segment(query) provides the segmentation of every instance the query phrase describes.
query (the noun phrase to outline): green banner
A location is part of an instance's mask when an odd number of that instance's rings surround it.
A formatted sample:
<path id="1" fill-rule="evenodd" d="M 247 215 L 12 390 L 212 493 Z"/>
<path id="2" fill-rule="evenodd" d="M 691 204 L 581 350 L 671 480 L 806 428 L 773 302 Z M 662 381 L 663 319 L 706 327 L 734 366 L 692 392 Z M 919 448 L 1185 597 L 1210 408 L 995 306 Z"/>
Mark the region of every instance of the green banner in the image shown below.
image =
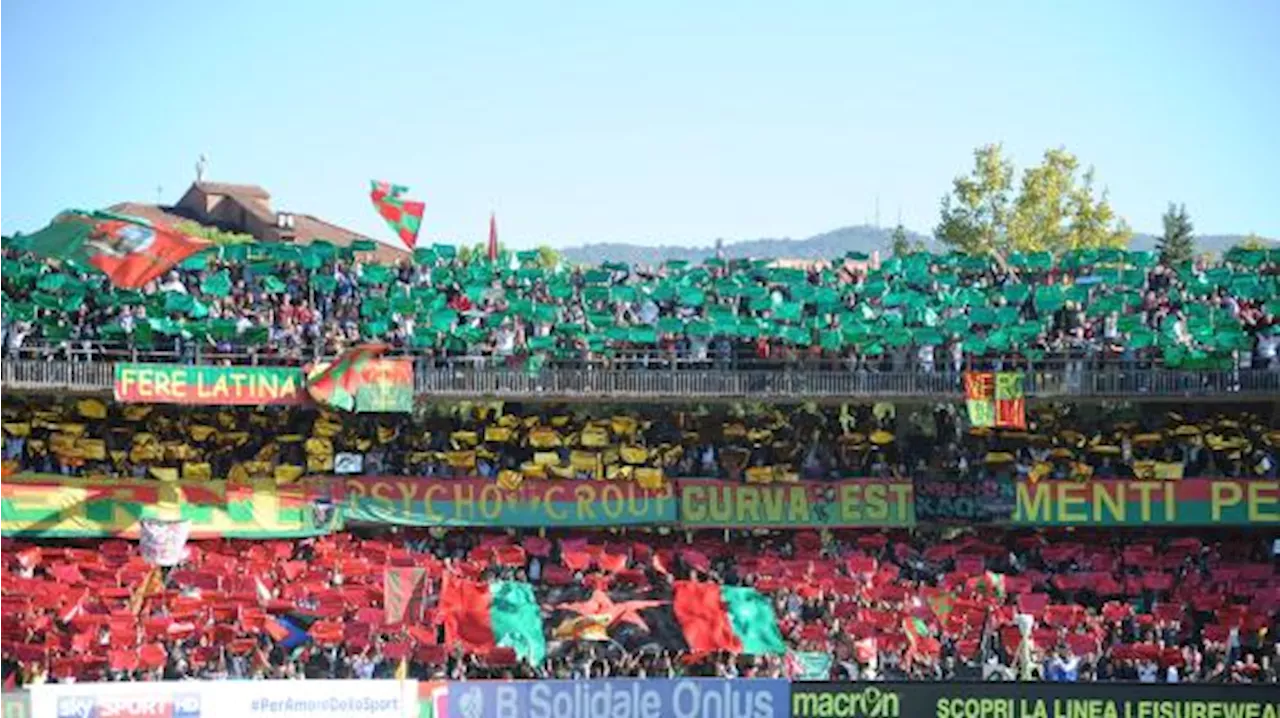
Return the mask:
<path id="1" fill-rule="evenodd" d="M 301 369 L 294 367 L 259 367 L 117 363 L 114 368 L 114 397 L 116 401 L 132 403 L 162 403 L 196 405 L 291 405 L 304 403 L 307 399 Z"/>
<path id="2" fill-rule="evenodd" d="M 1273 480 L 1191 479 L 1148 481 L 1120 481 L 1112 480 L 1019 482 L 1016 491 L 1016 506 L 1012 523 L 1027 526 L 1139 526 L 1162 525 L 1189 526 L 1275 526 L 1280 524 L 1280 482 Z"/>
<path id="3" fill-rule="evenodd" d="M 678 481 L 681 524 L 691 528 L 756 528 L 909 526 L 914 524 L 915 516 L 912 485 L 910 481 L 886 481 L 865 479 L 819 482 L 752 484 L 714 480 L 693 479 Z"/>
<path id="4" fill-rule="evenodd" d="M 495 481 L 480 479 L 453 479 L 443 480 L 409 477 L 345 477 L 345 515 L 348 520 L 426 526 L 559 527 L 595 527 L 673 523 L 676 519 L 676 501 L 671 491 L 647 491 L 630 482 L 582 482 L 525 480 L 518 489 L 504 490 Z"/>
<path id="5" fill-rule="evenodd" d="M 5 479 L 0 488 L 0 530 L 5 537 L 60 538 L 102 537 L 139 538 L 143 518 L 177 519 L 191 521 L 190 538 L 278 538 L 311 536 L 326 533 L 340 525 L 340 514 L 335 508 L 328 480 L 308 480 L 280 487 L 270 478 L 241 483 L 222 481 L 188 482 L 124 479 L 83 479 L 44 474 L 25 474 Z"/>

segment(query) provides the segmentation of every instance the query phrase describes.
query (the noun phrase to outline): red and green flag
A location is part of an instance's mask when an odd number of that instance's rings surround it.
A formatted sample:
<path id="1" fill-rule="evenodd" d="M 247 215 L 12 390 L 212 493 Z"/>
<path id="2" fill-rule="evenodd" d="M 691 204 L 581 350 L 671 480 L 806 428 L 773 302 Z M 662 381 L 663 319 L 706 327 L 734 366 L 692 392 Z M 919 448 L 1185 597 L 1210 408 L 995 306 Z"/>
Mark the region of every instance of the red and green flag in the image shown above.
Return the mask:
<path id="1" fill-rule="evenodd" d="M 535 665 L 540 664 L 546 656 L 546 643 L 541 612 L 530 584 L 516 581 L 480 582 L 446 575 L 439 599 L 438 610 L 445 628 L 445 642 L 449 647 L 461 646 L 466 652 L 486 655 L 499 646 L 512 648 L 517 656 Z"/>
<path id="2" fill-rule="evenodd" d="M 965 372 L 964 377 L 966 404 L 971 424 L 976 427 L 992 427 L 1018 429 L 1026 429 L 1025 410 L 1024 375 L 1019 372 Z"/>
<path id="3" fill-rule="evenodd" d="M 322 405 L 347 411 L 355 411 L 357 407 L 357 395 L 365 381 L 365 374 L 370 365 L 388 348 L 384 344 L 364 344 L 348 350 L 331 363 L 322 363 L 309 367 L 307 375 L 307 391 L 314 401 Z"/>
<path id="4" fill-rule="evenodd" d="M 407 187 L 383 181 L 372 181 L 371 199 L 377 212 L 387 223 L 409 250 L 414 250 L 425 209 L 425 202 L 410 200 L 402 196 L 409 191 Z"/>
<path id="5" fill-rule="evenodd" d="M 1006 595 L 1005 580 L 1005 575 L 990 571 L 986 571 L 983 575 L 975 577 L 969 580 L 967 587 L 974 593 L 981 595 L 1002 598 Z"/>
<path id="6" fill-rule="evenodd" d="M 210 247 L 210 243 L 184 235 L 170 227 L 141 218 L 107 212 L 71 210 L 58 215 L 48 226 L 33 234 L 22 238 L 23 246 L 32 253 L 47 257 L 92 266 L 105 273 L 116 287 L 131 289 L 141 288 L 187 258 Z"/>
<path id="7" fill-rule="evenodd" d="M 674 586 L 673 609 L 689 648 L 696 652 L 726 651 L 754 655 L 781 655 L 786 653 L 786 647 L 777 624 L 776 615 L 770 600 L 754 588 L 730 586 L 692 581 L 676 581 Z"/>
<path id="8" fill-rule="evenodd" d="M 400 624 L 406 622 L 417 622 L 421 620 L 427 583 L 425 568 L 386 568 L 384 574 L 384 600 L 385 622 L 389 624 Z"/>

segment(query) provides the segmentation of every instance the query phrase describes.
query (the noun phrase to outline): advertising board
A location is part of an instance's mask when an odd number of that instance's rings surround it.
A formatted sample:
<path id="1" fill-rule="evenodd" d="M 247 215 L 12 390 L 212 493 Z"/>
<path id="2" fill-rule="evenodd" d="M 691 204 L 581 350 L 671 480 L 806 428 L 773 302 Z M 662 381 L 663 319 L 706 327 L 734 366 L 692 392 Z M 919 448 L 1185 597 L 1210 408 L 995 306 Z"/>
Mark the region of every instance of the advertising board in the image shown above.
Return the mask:
<path id="1" fill-rule="evenodd" d="M 789 715 L 789 684 L 782 680 L 756 679 L 729 680 L 715 679 L 604 679 L 600 680 L 502 681 L 456 682 L 449 684 L 448 709 L 450 718 L 594 718 L 598 716 L 613 718 L 784 718 Z"/>

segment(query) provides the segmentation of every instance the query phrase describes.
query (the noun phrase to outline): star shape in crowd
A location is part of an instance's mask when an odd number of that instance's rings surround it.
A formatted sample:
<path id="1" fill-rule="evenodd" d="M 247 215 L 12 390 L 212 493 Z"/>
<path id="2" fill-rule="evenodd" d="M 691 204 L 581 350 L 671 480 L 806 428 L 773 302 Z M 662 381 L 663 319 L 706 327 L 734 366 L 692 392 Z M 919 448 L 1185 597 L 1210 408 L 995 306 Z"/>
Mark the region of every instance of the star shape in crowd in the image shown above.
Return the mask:
<path id="1" fill-rule="evenodd" d="M 585 616 L 608 617 L 607 625 L 612 626 L 618 623 L 629 623 L 635 625 L 645 631 L 649 630 L 647 624 L 640 615 L 639 611 L 664 605 L 667 602 L 656 600 L 637 600 L 616 602 L 604 591 L 596 589 L 588 600 L 560 605 L 559 608 Z"/>

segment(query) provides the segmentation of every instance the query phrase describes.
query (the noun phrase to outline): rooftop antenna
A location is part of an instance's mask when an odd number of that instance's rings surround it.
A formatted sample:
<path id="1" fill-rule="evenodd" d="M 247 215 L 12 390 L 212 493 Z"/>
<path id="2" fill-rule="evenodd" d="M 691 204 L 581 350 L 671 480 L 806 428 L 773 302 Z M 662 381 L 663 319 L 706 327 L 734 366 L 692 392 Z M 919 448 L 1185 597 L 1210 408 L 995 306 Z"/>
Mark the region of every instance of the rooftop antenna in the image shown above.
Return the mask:
<path id="1" fill-rule="evenodd" d="M 157 185 L 155 189 L 156 193 L 156 204 L 159 205 L 161 204 L 163 196 L 163 185 Z"/>
<path id="2" fill-rule="evenodd" d="M 878 230 L 881 226 L 880 203 L 880 197 L 878 192 L 875 199 L 875 226 Z"/>
<path id="3" fill-rule="evenodd" d="M 202 152 L 199 156 L 195 166 L 196 176 L 196 183 L 202 182 L 209 162 L 207 155 Z"/>

